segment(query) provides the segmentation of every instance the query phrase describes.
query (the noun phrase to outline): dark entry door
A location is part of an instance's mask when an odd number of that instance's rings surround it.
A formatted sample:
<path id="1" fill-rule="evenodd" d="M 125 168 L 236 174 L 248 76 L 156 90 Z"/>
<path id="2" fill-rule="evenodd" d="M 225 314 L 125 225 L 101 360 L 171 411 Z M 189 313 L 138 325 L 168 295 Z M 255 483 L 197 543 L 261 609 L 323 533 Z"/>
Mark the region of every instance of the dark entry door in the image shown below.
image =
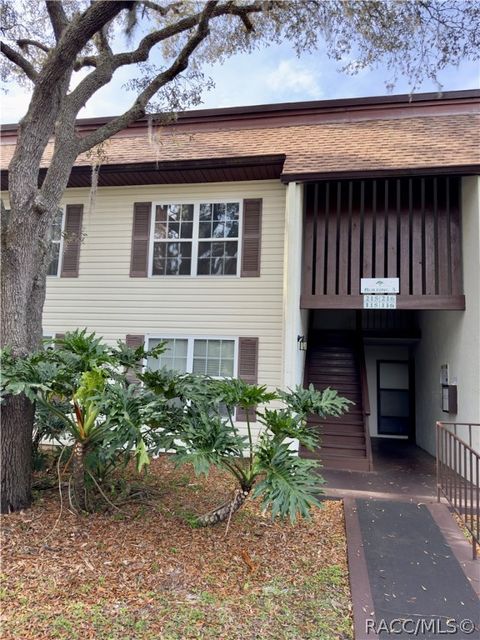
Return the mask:
<path id="1" fill-rule="evenodd" d="M 378 420 L 378 435 L 410 436 L 412 432 L 412 405 L 410 391 L 410 366 L 408 361 L 377 361 L 377 370 L 378 400 L 377 408 Z"/>

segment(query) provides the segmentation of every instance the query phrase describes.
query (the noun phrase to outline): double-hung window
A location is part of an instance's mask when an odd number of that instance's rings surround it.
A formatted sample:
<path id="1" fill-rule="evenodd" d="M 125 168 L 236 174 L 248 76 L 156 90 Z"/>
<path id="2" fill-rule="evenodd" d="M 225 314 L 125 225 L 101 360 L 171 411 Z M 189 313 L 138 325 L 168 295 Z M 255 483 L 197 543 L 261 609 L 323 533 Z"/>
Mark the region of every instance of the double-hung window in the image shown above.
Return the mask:
<path id="1" fill-rule="evenodd" d="M 153 242 L 153 254 L 152 275 L 190 275 L 192 268 L 192 249 L 194 208 L 193 204 L 167 204 L 157 206 L 155 212 Z"/>
<path id="2" fill-rule="evenodd" d="M 61 261 L 63 250 L 63 233 L 64 215 L 62 210 L 59 210 L 56 215 L 52 224 L 50 233 L 51 253 L 51 259 L 47 274 L 49 276 L 58 276 L 61 271 Z"/>
<path id="3" fill-rule="evenodd" d="M 174 275 L 205 275 L 209 276 L 230 275 L 239 275 L 239 245 L 241 218 L 239 201 L 223 202 L 167 203 L 157 205 L 154 210 L 155 214 L 152 218 L 153 231 L 151 235 L 153 247 L 150 253 L 152 257 L 150 271 L 151 275 L 169 276 Z"/>
<path id="4" fill-rule="evenodd" d="M 236 376 L 237 340 L 228 338 L 195 338 L 172 337 L 168 338 L 148 338 L 148 349 L 152 349 L 162 341 L 166 341 L 166 350 L 159 356 L 155 358 L 148 358 L 147 369 L 154 370 L 165 368 L 183 373 L 205 374 L 215 378 L 232 377 Z"/>

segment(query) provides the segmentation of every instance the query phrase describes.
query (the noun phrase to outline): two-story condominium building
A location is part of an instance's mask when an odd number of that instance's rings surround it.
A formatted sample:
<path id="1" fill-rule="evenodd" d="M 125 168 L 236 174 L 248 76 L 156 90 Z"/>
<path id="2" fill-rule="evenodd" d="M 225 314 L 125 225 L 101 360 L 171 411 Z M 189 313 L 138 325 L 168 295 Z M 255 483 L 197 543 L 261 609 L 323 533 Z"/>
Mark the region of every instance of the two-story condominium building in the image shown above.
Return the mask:
<path id="1" fill-rule="evenodd" d="M 168 352 L 151 365 L 222 376 L 236 376 L 274 388 L 313 383 L 318 388 L 333 386 L 356 403 L 344 418 L 321 422 L 322 446 L 317 454 L 326 466 L 362 470 L 372 469 L 370 437 L 409 439 L 433 454 L 436 419 L 480 423 L 480 180 L 479 91 L 327 101 L 194 111 L 179 114 L 175 122 L 159 126 L 152 117 L 137 122 L 105 143 L 97 155 L 78 157 L 52 237 L 55 253 L 50 270 L 44 316 L 44 334 L 59 334 L 83 326 L 113 342 L 120 338 L 134 345 L 168 339 Z M 3 161 L 6 168 L 15 144 L 16 125 L 3 127 Z M 90 131 L 107 118 L 78 121 L 79 133 Z M 92 163 L 99 162 L 98 189 L 91 191 Z M 43 158 L 47 167 L 52 147 Z"/>

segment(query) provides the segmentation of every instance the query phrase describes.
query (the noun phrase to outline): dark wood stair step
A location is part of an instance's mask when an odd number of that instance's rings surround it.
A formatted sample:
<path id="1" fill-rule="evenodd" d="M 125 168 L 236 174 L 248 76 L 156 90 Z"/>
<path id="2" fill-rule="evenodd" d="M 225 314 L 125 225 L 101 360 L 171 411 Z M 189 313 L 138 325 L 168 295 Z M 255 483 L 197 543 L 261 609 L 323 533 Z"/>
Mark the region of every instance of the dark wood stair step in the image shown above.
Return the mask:
<path id="1" fill-rule="evenodd" d="M 320 442 L 320 450 L 327 451 L 331 453 L 336 455 L 355 454 L 359 451 L 364 452 L 366 451 L 365 443 L 339 443 L 331 444 Z"/>
<path id="2" fill-rule="evenodd" d="M 338 363 L 339 365 L 354 366 L 357 362 L 357 358 L 352 354 L 343 354 L 339 355 L 334 353 L 326 353 L 320 352 L 316 354 L 309 354 L 306 360 L 309 363 L 319 363 L 321 364 L 325 362 L 334 363 Z"/>
<path id="3" fill-rule="evenodd" d="M 322 434 L 320 437 L 320 447 L 326 450 L 335 450 L 343 448 L 354 449 L 364 451 L 366 450 L 366 445 L 364 436 L 360 434 L 337 434 L 333 435 L 329 434 Z"/>
<path id="4" fill-rule="evenodd" d="M 359 423 L 349 423 L 351 424 L 339 423 L 341 424 L 316 425 L 313 427 L 315 431 L 322 435 L 351 435 L 360 436 L 364 437 L 364 431 L 363 424 Z"/>
<path id="5" fill-rule="evenodd" d="M 338 457 L 326 455 L 317 455 L 307 450 L 302 450 L 301 453 L 302 457 L 310 459 L 316 459 L 324 469 L 332 469 L 352 471 L 363 471 L 367 472 L 371 470 L 370 464 L 368 458 L 355 456 L 350 457 L 346 456 L 340 456 Z"/>
<path id="6" fill-rule="evenodd" d="M 358 383 L 359 377 L 359 373 L 355 371 L 350 369 L 346 369 L 342 370 L 338 368 L 330 367 L 322 369 L 313 369 L 311 368 L 308 370 L 309 378 L 316 378 L 320 380 L 325 379 L 327 383 L 332 379 L 336 379 L 343 380 L 350 379 L 354 383 Z"/>
<path id="7" fill-rule="evenodd" d="M 339 419 L 332 419 L 331 417 L 326 420 L 318 417 L 317 420 L 315 417 L 309 418 L 308 425 L 317 428 L 328 428 L 335 429 L 339 427 L 346 428 L 350 426 L 358 428 L 364 428 L 364 423 L 363 416 L 359 419 L 347 419 L 339 421 Z"/>

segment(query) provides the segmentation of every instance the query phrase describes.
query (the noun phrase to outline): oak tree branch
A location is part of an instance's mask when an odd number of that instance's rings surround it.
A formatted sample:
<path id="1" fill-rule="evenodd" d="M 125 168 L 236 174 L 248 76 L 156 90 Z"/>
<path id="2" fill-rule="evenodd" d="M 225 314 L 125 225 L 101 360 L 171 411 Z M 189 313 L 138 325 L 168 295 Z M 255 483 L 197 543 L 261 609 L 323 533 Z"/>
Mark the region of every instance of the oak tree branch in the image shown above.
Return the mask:
<path id="1" fill-rule="evenodd" d="M 120 116 L 114 119 L 82 139 L 79 146 L 80 152 L 85 152 L 113 135 L 144 115 L 146 106 L 150 100 L 160 88 L 172 80 L 188 67 L 189 58 L 202 41 L 209 35 L 208 25 L 217 4 L 217 0 L 210 0 L 206 5 L 200 16 L 199 24 L 195 32 L 188 40 L 170 67 L 155 77 L 139 95 L 130 109 Z"/>
<path id="2" fill-rule="evenodd" d="M 23 56 L 17 51 L 4 42 L 2 40 L 0 43 L 0 49 L 1 53 L 24 72 L 25 74 L 31 81 L 35 83 L 38 77 L 38 75 L 32 64 Z"/>
<path id="3" fill-rule="evenodd" d="M 45 0 L 46 7 L 52 26 L 57 42 L 59 41 L 64 31 L 68 25 L 68 19 L 65 13 L 62 3 L 57 0 Z"/>

